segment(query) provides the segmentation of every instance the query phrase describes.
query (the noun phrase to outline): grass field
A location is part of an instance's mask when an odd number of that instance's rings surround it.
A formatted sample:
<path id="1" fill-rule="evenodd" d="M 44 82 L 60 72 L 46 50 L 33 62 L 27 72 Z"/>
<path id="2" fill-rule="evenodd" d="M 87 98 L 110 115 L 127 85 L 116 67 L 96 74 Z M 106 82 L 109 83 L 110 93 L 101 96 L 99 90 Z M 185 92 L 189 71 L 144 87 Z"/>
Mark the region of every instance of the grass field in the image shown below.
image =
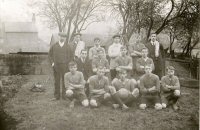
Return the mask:
<path id="1" fill-rule="evenodd" d="M 33 83 L 37 81 L 44 81 L 49 77 L 45 75 L 38 75 L 33 76 L 25 76 L 28 80 L 20 89 L 18 93 L 16 93 L 15 97 L 6 102 L 4 109 L 10 115 L 18 121 L 16 128 L 19 130 L 198 130 L 198 126 L 191 118 L 191 114 L 194 114 L 195 111 L 199 110 L 199 90 L 197 89 L 181 88 L 182 92 L 190 94 L 188 95 L 183 95 L 180 100 L 181 111 L 174 112 L 171 108 L 159 111 L 157 111 L 152 108 L 145 110 L 138 110 L 138 103 L 128 111 L 124 112 L 120 110 L 114 110 L 110 107 L 106 106 L 101 106 L 103 107 L 93 109 L 91 108 L 84 108 L 80 106 L 76 105 L 74 109 L 69 109 L 68 107 L 69 101 L 63 100 L 55 101 L 51 101 L 51 98 L 53 98 L 53 79 L 51 76 L 49 81 L 45 84 L 46 92 L 40 93 L 36 93 L 29 91 Z"/>

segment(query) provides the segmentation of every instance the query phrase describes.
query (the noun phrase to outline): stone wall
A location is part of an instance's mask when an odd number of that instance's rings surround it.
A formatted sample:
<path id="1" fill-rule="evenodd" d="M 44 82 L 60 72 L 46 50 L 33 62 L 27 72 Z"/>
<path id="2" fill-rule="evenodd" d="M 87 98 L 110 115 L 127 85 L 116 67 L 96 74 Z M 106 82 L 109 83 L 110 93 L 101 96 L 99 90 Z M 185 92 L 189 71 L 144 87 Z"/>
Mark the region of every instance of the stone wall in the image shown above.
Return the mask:
<path id="1" fill-rule="evenodd" d="M 15 54 L 1 54 L 0 57 L 0 75 L 14 75 L 18 74 L 25 75 L 45 74 L 49 74 L 52 72 L 52 68 L 50 66 L 48 58 L 48 55 L 39 55 Z"/>

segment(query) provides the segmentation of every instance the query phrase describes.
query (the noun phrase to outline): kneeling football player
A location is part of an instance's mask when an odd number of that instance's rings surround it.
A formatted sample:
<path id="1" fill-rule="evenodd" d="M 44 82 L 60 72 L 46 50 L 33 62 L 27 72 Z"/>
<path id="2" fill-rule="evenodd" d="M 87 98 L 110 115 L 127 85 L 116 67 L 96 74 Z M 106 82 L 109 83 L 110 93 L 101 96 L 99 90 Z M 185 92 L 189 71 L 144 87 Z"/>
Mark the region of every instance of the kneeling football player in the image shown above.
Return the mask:
<path id="1" fill-rule="evenodd" d="M 174 110 L 178 110 L 180 108 L 177 105 L 177 100 L 179 99 L 180 95 L 180 85 L 178 77 L 174 75 L 175 70 L 173 66 L 169 66 L 168 68 L 167 66 L 167 75 L 162 77 L 161 82 L 161 95 L 162 107 L 165 108 L 170 105 L 172 105 L 172 106 Z"/>
<path id="2" fill-rule="evenodd" d="M 140 79 L 140 83 L 139 83 L 141 95 L 141 103 L 139 107 L 141 108 L 139 109 L 146 109 L 147 105 L 151 104 L 152 102 L 154 105 L 155 109 L 159 110 L 162 109 L 162 106 L 160 102 L 160 84 L 159 77 L 156 75 L 152 73 L 152 66 L 150 65 L 146 65 L 145 68 L 145 73 Z"/>
<path id="3" fill-rule="evenodd" d="M 77 70 L 77 66 L 76 62 L 70 62 L 69 64 L 69 68 L 70 72 L 67 72 L 64 76 L 65 85 L 66 89 L 66 97 L 70 99 L 71 100 L 70 107 L 73 108 L 74 106 L 75 101 L 77 100 L 81 102 L 84 107 L 87 107 L 89 104 L 89 102 L 86 95 L 84 90 L 85 84 L 85 82 L 84 77 L 82 72 L 78 71 Z"/>
<path id="4" fill-rule="evenodd" d="M 111 96 L 109 92 L 109 81 L 107 77 L 105 76 L 103 75 L 105 75 L 105 71 L 103 66 L 99 66 L 97 69 L 97 74 L 93 76 L 92 76 L 88 79 L 89 85 L 89 89 L 90 105 L 92 107 L 96 107 L 100 106 L 100 104 L 104 102 L 109 101 L 109 100 L 111 97 Z"/>
<path id="5" fill-rule="evenodd" d="M 136 80 L 132 79 L 129 79 L 125 76 L 127 76 L 127 70 L 123 69 L 122 68 L 119 72 L 119 78 L 117 78 L 113 79 L 112 84 L 112 86 L 110 88 L 110 92 L 113 98 L 115 103 L 113 105 L 114 109 L 115 108 L 121 107 L 123 111 L 124 110 L 126 110 L 130 107 L 126 106 L 130 104 L 139 96 L 139 89 L 135 86 L 137 86 L 137 84 Z"/>

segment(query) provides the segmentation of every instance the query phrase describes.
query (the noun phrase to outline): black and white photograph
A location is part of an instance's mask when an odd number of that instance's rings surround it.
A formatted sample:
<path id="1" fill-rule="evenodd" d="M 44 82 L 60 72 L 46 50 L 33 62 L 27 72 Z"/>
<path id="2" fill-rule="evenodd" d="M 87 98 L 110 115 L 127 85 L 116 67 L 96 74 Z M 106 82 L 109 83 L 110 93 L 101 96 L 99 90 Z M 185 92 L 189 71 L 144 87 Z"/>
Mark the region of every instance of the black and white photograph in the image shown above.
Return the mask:
<path id="1" fill-rule="evenodd" d="M 0 130 L 199 130 L 199 101 L 200 47 L 200 0 L 0 0 Z"/>

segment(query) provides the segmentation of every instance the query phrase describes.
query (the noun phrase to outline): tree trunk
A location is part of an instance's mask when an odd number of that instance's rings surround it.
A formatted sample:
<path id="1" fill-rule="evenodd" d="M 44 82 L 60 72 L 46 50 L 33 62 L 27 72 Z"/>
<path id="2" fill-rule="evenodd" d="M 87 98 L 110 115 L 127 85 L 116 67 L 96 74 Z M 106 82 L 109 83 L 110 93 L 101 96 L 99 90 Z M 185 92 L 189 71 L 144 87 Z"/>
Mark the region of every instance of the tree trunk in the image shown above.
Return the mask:
<path id="1" fill-rule="evenodd" d="M 72 18 L 69 19 L 68 29 L 67 33 L 66 42 L 69 43 L 70 31 L 71 30 Z"/>

